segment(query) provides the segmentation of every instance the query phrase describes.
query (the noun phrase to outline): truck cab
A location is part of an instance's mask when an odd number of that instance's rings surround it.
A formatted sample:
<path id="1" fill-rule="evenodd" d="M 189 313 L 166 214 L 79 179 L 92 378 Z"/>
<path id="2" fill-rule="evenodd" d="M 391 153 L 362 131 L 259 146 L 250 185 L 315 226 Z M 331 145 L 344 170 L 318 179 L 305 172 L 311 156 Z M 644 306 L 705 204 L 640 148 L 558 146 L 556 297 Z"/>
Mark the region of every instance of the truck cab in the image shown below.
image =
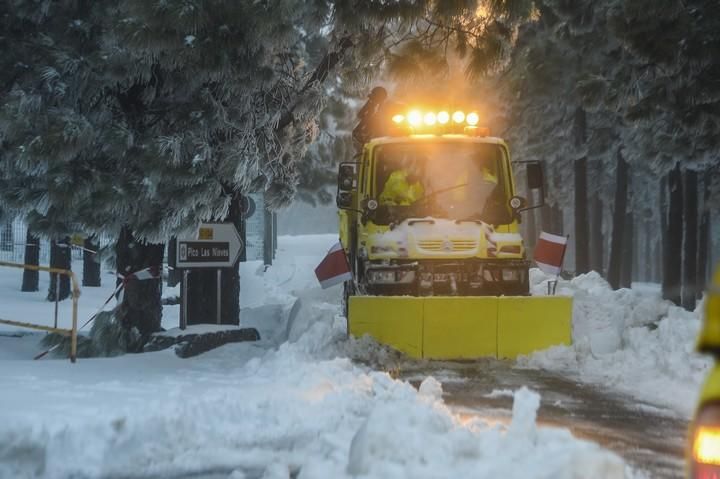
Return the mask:
<path id="1" fill-rule="evenodd" d="M 474 296 L 527 295 L 529 262 L 519 227 L 521 211 L 543 205 L 543 176 L 539 162 L 525 162 L 529 189 L 540 189 L 540 204 L 528 206 L 525 199 L 517 195 L 513 165 L 508 147 L 503 140 L 491 136 L 486 128 L 477 127 L 477 114 L 417 111 L 394 115 L 392 125 L 382 129 L 382 136 L 368 138 L 355 162 L 342 163 L 339 168 L 337 201 L 340 219 L 340 238 L 350 263 L 354 279 L 346 294 L 430 296 Z"/>

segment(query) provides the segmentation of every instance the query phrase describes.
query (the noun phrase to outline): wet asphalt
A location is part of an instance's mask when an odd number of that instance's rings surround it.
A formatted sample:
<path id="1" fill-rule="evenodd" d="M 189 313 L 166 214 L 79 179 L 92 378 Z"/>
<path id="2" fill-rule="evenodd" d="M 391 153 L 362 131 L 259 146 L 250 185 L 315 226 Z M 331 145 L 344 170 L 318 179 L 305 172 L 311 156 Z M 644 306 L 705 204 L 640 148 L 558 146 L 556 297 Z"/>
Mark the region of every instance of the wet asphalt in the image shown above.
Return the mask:
<path id="1" fill-rule="evenodd" d="M 511 418 L 512 396 L 497 392 L 505 390 L 512 391 L 524 386 L 541 394 L 541 405 L 537 415 L 539 425 L 568 428 L 574 436 L 597 443 L 621 456 L 635 469 L 644 472 L 651 478 L 682 478 L 684 474 L 684 454 L 688 421 L 671 410 L 546 371 L 516 367 L 514 362 L 487 359 L 470 362 L 425 361 L 416 363 L 403 361 L 390 372 L 394 376 L 417 385 L 428 376 L 433 376 L 443 384 L 445 403 L 457 414 L 490 418 L 503 422 Z"/>

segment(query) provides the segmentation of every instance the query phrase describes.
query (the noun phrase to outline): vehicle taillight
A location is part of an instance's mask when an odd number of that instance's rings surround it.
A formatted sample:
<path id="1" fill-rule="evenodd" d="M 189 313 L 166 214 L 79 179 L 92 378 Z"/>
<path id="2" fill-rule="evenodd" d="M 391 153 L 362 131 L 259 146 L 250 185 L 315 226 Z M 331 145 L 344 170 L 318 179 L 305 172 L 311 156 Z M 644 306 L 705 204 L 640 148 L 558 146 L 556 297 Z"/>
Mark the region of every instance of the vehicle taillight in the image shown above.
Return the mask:
<path id="1" fill-rule="evenodd" d="M 692 429 L 690 449 L 690 477 L 694 479 L 720 479 L 720 403 L 715 402 L 702 406 L 696 417 Z"/>
<path id="2" fill-rule="evenodd" d="M 692 449 L 693 458 L 696 462 L 707 464 L 720 465 L 720 427 L 715 427 L 700 426 L 696 428 Z"/>

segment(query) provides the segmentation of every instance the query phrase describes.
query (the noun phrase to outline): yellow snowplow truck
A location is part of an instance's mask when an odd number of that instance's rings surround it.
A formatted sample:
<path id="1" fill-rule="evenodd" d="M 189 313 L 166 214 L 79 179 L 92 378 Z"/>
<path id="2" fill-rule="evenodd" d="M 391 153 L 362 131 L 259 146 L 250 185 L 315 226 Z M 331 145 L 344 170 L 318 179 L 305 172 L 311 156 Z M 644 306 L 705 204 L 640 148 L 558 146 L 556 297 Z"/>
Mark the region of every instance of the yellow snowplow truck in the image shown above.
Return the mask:
<path id="1" fill-rule="evenodd" d="M 529 191 L 539 189 L 540 204 L 528 205 L 525 199 L 517 195 L 509 149 L 503 140 L 489 136 L 487 128 L 478 127 L 478 115 L 474 112 L 410 109 L 377 105 L 373 116 L 355 129 L 354 136 L 360 151 L 357 161 L 342 163 L 339 168 L 337 201 L 340 219 L 340 237 L 354 278 L 344 284 L 344 307 L 350 334 L 359 337 L 366 334 L 414 358 L 455 359 L 486 357 L 511 358 L 555 345 L 571 343 L 572 306 L 570 297 L 548 296 L 529 296 L 529 263 L 518 226 L 521 212 L 544 204 L 543 174 L 540 162 L 530 161 L 520 163 L 526 170 Z"/>

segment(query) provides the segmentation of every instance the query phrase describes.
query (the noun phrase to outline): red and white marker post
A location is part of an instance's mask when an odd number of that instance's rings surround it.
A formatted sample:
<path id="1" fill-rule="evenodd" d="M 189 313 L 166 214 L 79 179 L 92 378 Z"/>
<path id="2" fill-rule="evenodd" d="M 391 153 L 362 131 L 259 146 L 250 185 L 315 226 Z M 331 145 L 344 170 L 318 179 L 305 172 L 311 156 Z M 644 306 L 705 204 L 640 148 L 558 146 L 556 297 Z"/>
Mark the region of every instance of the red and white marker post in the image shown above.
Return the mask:
<path id="1" fill-rule="evenodd" d="M 323 289 L 328 288 L 352 279 L 352 275 L 346 255 L 341 243 L 338 242 L 330 249 L 325 257 L 315 269 L 315 274 Z"/>
<path id="2" fill-rule="evenodd" d="M 534 260 L 539 269 L 548 274 L 553 274 L 557 276 L 552 289 L 552 293 L 554 296 L 557 285 L 557 279 L 562 271 L 562 267 L 569 237 L 552 234 L 544 232 L 541 232 L 540 236 L 535 248 L 534 255 Z M 548 282 L 548 294 L 550 294 L 550 285 Z"/>

